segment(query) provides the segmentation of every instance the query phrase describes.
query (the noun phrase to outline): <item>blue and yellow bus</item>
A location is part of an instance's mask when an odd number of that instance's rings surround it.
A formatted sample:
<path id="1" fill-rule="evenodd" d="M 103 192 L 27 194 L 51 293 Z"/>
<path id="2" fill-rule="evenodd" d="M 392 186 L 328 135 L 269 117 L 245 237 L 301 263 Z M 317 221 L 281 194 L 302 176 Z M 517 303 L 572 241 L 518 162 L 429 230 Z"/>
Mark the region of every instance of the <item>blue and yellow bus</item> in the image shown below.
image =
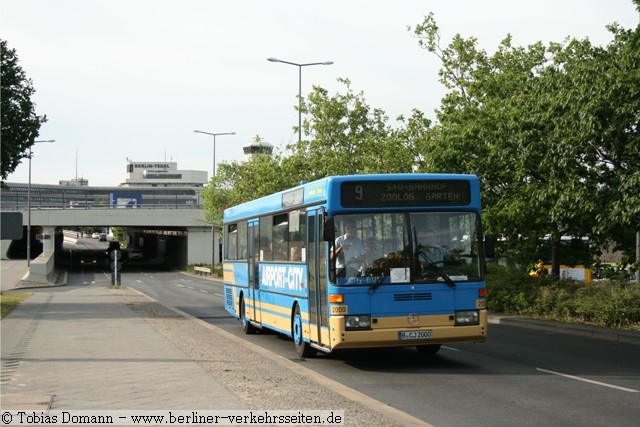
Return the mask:
<path id="1" fill-rule="evenodd" d="M 247 335 L 265 327 L 291 337 L 301 358 L 340 349 L 406 346 L 414 346 L 421 352 L 435 354 L 442 344 L 456 342 L 484 342 L 487 337 L 484 272 L 485 248 L 483 242 L 479 183 L 476 176 L 455 174 L 379 174 L 328 177 L 226 209 L 223 216 L 224 292 L 226 310 L 240 320 Z"/>

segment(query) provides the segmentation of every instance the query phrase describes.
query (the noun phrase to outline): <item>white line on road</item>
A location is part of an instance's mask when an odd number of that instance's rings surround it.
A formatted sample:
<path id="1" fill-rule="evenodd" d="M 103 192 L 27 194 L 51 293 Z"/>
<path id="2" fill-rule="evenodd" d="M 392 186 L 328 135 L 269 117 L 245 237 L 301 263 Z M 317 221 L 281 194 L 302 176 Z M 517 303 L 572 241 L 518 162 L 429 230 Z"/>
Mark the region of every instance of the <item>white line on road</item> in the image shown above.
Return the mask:
<path id="1" fill-rule="evenodd" d="M 542 372 L 560 376 L 585 382 L 594 384 L 619 390 L 629 392 L 640 392 L 639 390 L 631 389 L 613 385 L 580 377 L 553 371 L 540 368 L 536 368 L 536 370 Z"/>
<path id="2" fill-rule="evenodd" d="M 199 291 L 204 293 L 208 293 L 208 291 L 206 290 L 200 289 Z"/>
<path id="3" fill-rule="evenodd" d="M 144 283 L 142 280 L 136 279 L 136 282 L 139 283 Z"/>

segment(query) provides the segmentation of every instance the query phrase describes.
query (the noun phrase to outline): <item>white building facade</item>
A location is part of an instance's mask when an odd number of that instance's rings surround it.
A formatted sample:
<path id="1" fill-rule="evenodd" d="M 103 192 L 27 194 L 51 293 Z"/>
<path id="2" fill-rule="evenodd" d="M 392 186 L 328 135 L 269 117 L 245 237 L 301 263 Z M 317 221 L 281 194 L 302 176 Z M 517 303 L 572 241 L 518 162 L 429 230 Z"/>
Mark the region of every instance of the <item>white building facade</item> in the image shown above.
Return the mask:
<path id="1" fill-rule="evenodd" d="M 120 187 L 202 187 L 208 182 L 208 174 L 206 171 L 190 170 L 178 170 L 177 162 L 138 162 L 127 159 L 126 171 L 127 175 L 125 181 L 119 184 Z"/>

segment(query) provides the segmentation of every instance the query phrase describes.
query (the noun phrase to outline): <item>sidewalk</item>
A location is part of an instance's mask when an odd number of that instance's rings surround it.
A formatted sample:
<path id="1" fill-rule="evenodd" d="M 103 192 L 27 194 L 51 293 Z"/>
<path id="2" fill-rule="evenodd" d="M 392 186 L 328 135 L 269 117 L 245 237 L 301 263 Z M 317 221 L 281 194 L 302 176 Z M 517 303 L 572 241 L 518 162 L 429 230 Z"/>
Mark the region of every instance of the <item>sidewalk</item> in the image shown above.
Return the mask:
<path id="1" fill-rule="evenodd" d="M 88 285 L 50 286 L 31 290 L 34 294 L 0 322 L 2 365 L 0 407 L 4 410 L 284 410 L 344 410 L 345 425 L 428 426 L 426 423 L 335 381 L 320 375 L 289 359 L 274 354 L 178 310 L 163 306 L 131 288 L 108 289 L 106 277 L 104 282 Z M 25 261 L 2 261 L 2 291 L 15 288 L 26 270 Z"/>
<path id="2" fill-rule="evenodd" d="M 53 287 L 37 291 L 0 323 L 1 333 L 2 374 L 1 379 L 2 409 L 24 409 L 43 410 L 52 407 L 56 409 L 148 409 L 175 408 L 248 409 L 245 405 L 222 385 L 206 374 L 200 366 L 154 330 L 143 318 L 122 302 L 124 297 L 128 304 L 147 300 L 127 289 L 111 290 L 102 284 L 98 285 Z M 9 281 L 20 275 L 15 267 L 6 272 L 3 267 L 2 290 L 9 289 Z"/>

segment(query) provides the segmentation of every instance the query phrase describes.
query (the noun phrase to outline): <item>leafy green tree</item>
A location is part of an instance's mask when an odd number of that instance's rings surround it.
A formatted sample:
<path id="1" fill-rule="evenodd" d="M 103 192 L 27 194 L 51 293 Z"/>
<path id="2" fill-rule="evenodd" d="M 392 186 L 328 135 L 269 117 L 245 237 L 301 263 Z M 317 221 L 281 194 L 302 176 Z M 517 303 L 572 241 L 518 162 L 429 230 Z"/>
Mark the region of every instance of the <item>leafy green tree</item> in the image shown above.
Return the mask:
<path id="1" fill-rule="evenodd" d="M 428 51 L 437 55 L 441 61 L 440 80 L 449 91 L 445 96 L 437 113 L 439 122 L 433 130 L 433 137 L 424 139 L 419 143 L 420 149 L 428 157 L 418 170 L 428 172 L 475 173 L 481 178 L 485 211 L 485 225 L 489 231 L 505 236 L 512 247 L 520 247 L 547 233 L 546 207 L 535 202 L 541 187 L 548 180 L 546 171 L 537 167 L 546 150 L 535 130 L 527 121 L 530 98 L 526 95 L 534 77 L 532 69 L 545 61 L 546 50 L 540 45 L 531 46 L 528 50 L 513 48 L 508 36 L 501 44 L 493 58 L 478 49 L 476 39 L 465 40 L 458 34 L 444 50 L 439 44 L 439 30 L 431 13 L 413 32 L 419 37 L 419 44 Z M 522 132 L 529 126 L 529 132 Z"/>
<path id="2" fill-rule="evenodd" d="M 303 130 L 306 139 L 288 145 L 284 154 L 260 155 L 250 161 L 228 163 L 219 165 L 218 172 L 203 194 L 207 221 L 219 225 L 222 221 L 222 213 L 225 208 L 269 194 L 296 186 L 302 181 L 312 181 L 331 175 L 384 172 L 411 172 L 416 154 L 409 135 L 412 131 L 402 132 L 391 132 L 387 125 L 387 118 L 381 109 L 370 109 L 362 94 L 353 94 L 348 79 L 340 79 L 347 89 L 345 94 L 330 95 L 324 88 L 316 87 L 302 103 L 301 111 L 304 115 Z"/>
<path id="3" fill-rule="evenodd" d="M 28 79 L 25 72 L 18 64 L 18 59 L 15 49 L 9 49 L 6 41 L 0 39 L 0 84 L 1 88 L 0 99 L 1 133 L 1 157 L 0 184 L 4 185 L 7 176 L 13 172 L 20 163 L 22 159 L 28 157 L 27 150 L 33 145 L 35 140 L 39 135 L 40 126 L 47 121 L 46 116 L 38 116 L 35 111 L 35 105 L 31 99 L 35 91 L 32 81 Z"/>
<path id="4" fill-rule="evenodd" d="M 563 121 L 572 119 L 580 122 L 580 126 L 572 134 L 560 126 L 558 130 L 564 133 L 574 151 L 573 156 L 579 156 L 590 179 L 594 181 L 594 198 L 597 210 L 595 229 L 605 236 L 623 244 L 622 249 L 629 251 L 634 232 L 640 232 L 640 132 L 638 125 L 640 117 L 640 26 L 633 30 L 626 30 L 615 24 L 608 26 L 615 39 L 605 48 L 592 47 L 586 42 L 574 42 L 563 52 L 561 65 L 566 86 L 573 88 L 565 96 L 563 103 L 578 106 L 573 109 L 565 109 L 573 114 L 562 114 Z"/>
<path id="5" fill-rule="evenodd" d="M 295 186 L 298 182 L 292 173 L 283 173 L 283 168 L 281 164 L 281 157 L 277 154 L 272 155 L 261 154 L 251 161 L 224 163 L 218 165 L 216 177 L 212 177 L 209 185 L 205 189 L 203 193 L 205 216 L 206 221 L 214 224 L 219 228 L 222 223 L 222 213 L 227 207 L 232 206 L 279 191 Z"/>
<path id="6" fill-rule="evenodd" d="M 441 59 L 440 79 L 449 91 L 442 101 L 438 114 L 439 123 L 419 142 L 420 150 L 429 156 L 418 168 L 425 171 L 476 173 L 482 181 L 485 223 L 490 231 L 506 237 L 512 253 L 531 254 L 537 248 L 539 238 L 549 235 L 553 244 L 552 256 L 553 272 L 558 275 L 560 238 L 564 234 L 600 238 L 599 231 L 605 231 L 603 224 L 620 224 L 611 211 L 618 208 L 627 225 L 638 224 L 637 207 L 627 208 L 625 203 L 638 197 L 638 155 L 637 126 L 638 119 L 637 46 L 633 33 L 612 26 L 616 39 L 607 49 L 594 48 L 588 41 L 569 40 L 547 46 L 537 43 L 524 48 L 512 46 L 510 36 L 504 38 L 493 57 L 477 48 L 477 41 L 456 36 L 446 48 L 440 48 L 439 28 L 431 14 L 413 30 L 421 46 Z M 635 164 L 636 168 L 627 168 L 625 164 Z"/>
<path id="7" fill-rule="evenodd" d="M 370 173 L 395 169 L 392 158 L 384 155 L 385 151 L 392 149 L 388 146 L 389 142 L 399 150 L 403 147 L 390 139 L 390 130 L 387 125 L 387 118 L 383 110 L 376 108 L 372 109 L 366 102 L 362 93 L 356 94 L 351 90 L 349 79 L 337 79 L 346 86 L 346 93 L 330 96 L 325 89 L 315 86 L 307 99 L 303 100 L 301 111 L 304 115 L 303 126 L 304 135 L 310 137 L 287 147 L 291 154 L 284 160 L 289 170 L 297 168 L 307 181 L 311 181 L 333 175 L 340 175 Z M 400 158 L 404 154 L 398 152 L 395 157 Z"/>

